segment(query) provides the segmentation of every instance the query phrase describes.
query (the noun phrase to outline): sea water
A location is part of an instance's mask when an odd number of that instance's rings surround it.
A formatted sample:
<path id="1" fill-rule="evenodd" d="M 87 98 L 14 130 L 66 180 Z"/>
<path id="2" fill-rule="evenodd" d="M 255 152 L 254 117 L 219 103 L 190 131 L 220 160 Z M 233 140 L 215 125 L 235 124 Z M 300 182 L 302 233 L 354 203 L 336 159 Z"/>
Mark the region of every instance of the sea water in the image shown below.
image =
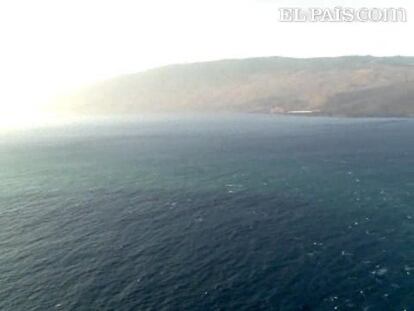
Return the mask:
<path id="1" fill-rule="evenodd" d="M 58 310 L 374 310 L 414 310 L 414 119 L 359 119 L 284 117 L 260 115 L 172 115 L 87 122 L 56 128 L 31 130 L 0 137 L 0 311 Z"/>

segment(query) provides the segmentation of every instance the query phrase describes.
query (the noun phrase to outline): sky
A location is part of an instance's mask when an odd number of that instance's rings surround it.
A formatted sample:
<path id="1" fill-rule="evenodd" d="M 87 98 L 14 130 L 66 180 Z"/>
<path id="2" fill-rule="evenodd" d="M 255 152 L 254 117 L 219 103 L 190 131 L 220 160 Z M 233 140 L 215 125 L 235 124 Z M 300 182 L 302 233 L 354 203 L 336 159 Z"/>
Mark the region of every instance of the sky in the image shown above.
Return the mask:
<path id="1" fill-rule="evenodd" d="M 279 0 L 122 0 L 14 0 L 0 2 L 0 82 L 2 86 L 0 93 L 0 126 L 16 118 L 23 122 L 33 119 L 35 114 L 40 112 L 47 99 L 58 94 L 69 92 L 79 86 L 122 74 L 136 72 L 173 63 L 183 63 L 230 58 L 241 58 L 265 56 L 315 57 L 319 56 L 366 55 L 390 56 L 395 55 L 414 55 L 414 44 L 412 38 L 414 27 L 414 2 L 410 0 L 340 0 L 299 0 L 295 1 Z M 408 23 L 280 23 L 278 8 L 283 7 L 336 7 L 401 7 L 407 9 Z"/>

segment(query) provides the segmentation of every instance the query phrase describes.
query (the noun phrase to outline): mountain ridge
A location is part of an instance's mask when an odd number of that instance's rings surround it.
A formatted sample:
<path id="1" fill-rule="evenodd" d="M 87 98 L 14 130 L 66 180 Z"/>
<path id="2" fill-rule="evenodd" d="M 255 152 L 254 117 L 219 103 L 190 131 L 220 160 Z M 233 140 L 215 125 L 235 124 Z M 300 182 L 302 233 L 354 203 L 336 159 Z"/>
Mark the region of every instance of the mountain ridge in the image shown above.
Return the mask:
<path id="1" fill-rule="evenodd" d="M 128 114 L 146 112 L 248 112 L 271 113 L 290 113 L 300 111 L 311 114 L 354 117 L 363 116 L 414 116 L 414 57 L 399 56 L 391 57 L 355 56 L 304 58 L 266 57 L 239 59 L 231 59 L 196 63 L 169 65 L 134 74 L 124 75 L 89 86 L 58 100 L 59 108 L 81 114 Z"/>

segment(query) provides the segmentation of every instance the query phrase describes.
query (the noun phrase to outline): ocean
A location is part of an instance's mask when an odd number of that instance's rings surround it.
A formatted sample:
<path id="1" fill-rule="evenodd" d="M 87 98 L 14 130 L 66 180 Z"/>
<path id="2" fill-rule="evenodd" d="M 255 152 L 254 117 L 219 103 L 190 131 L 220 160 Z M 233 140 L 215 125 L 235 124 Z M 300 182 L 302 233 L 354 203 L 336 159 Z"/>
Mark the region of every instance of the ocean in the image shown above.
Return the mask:
<path id="1" fill-rule="evenodd" d="M 217 115 L 174 115 L 89 121 L 54 128 L 34 129 L 0 136 L 0 311 L 86 310 L 124 311 L 135 310 L 293 310 L 414 310 L 414 119 L 356 119 L 233 114 Z"/>

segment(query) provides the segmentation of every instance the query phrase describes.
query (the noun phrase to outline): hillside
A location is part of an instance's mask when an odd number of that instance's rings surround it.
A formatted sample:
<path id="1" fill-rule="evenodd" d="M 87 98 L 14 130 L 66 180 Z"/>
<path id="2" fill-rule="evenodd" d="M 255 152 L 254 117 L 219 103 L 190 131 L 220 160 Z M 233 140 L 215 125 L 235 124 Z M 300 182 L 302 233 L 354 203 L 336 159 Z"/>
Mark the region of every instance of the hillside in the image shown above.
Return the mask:
<path id="1" fill-rule="evenodd" d="M 81 114 L 118 114 L 148 112 L 241 112 L 286 113 L 294 111 L 311 111 L 315 114 L 346 116 L 414 116 L 414 57 L 399 57 L 379 58 L 368 56 L 351 56 L 347 57 L 300 59 L 278 57 L 231 60 L 168 66 L 130 75 L 123 76 L 95 84 L 59 100 L 60 107 Z"/>

